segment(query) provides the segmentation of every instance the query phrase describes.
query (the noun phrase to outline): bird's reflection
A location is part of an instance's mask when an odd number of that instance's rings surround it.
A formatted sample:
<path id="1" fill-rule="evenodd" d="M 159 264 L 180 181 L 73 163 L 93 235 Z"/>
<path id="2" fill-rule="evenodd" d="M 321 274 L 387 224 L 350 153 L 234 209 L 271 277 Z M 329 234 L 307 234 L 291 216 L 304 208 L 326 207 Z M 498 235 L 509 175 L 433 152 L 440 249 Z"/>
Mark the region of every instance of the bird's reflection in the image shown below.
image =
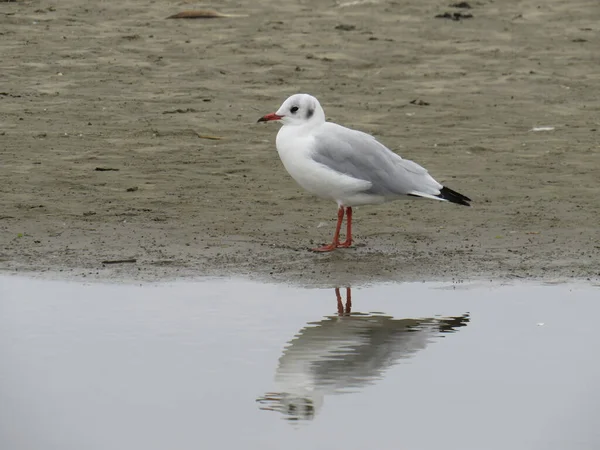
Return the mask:
<path id="1" fill-rule="evenodd" d="M 289 342 L 280 358 L 275 377 L 275 391 L 258 398 L 260 409 L 281 412 L 287 420 L 306 420 L 313 419 L 327 395 L 355 392 L 381 379 L 388 368 L 424 349 L 432 341 L 467 325 L 470 321 L 468 312 L 461 316 L 444 318 L 438 317 L 414 319 L 398 319 L 379 313 L 352 313 L 351 288 L 347 288 L 345 305 L 339 288 L 335 288 L 338 316 L 328 316 L 318 322 L 309 323 Z"/>

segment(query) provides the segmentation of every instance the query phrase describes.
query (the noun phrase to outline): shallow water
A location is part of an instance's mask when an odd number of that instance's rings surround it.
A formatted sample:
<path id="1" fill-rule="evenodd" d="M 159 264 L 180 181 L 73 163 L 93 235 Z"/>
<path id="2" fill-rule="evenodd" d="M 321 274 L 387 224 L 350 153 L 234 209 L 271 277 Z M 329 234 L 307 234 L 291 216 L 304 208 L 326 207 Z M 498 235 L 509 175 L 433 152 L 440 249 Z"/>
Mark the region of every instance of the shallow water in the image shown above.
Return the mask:
<path id="1" fill-rule="evenodd" d="M 579 285 L 391 284 L 352 289 L 349 303 L 347 289 L 308 289 L 220 280 L 149 285 L 103 285 L 4 277 L 0 279 L 0 443 L 2 449 L 112 450 L 117 449 L 369 449 L 587 449 L 600 448 L 600 361 L 600 340 L 597 329 L 600 307 L 598 287 Z"/>

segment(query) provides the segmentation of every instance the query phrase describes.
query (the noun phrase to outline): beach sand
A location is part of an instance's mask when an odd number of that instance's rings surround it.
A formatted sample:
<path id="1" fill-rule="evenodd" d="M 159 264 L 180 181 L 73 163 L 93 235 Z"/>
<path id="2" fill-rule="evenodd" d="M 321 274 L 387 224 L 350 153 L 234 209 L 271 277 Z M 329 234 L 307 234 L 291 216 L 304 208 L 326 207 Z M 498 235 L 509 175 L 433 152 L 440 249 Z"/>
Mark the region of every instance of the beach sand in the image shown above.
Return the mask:
<path id="1" fill-rule="evenodd" d="M 206 4 L 169 0 L 101 2 L 65 0 L 52 5 L 39 1 L 0 2 L 0 55 L 0 270 L 6 273 L 36 272 L 108 280 L 154 280 L 206 276 L 238 276 L 318 286 L 383 281 L 537 279 L 552 280 L 600 278 L 600 51 L 600 6 L 596 0 L 473 1 L 469 10 L 450 7 L 448 1 L 228 1 Z M 289 95 L 302 91 L 318 97 L 329 120 L 373 134 L 393 151 L 426 167 L 438 181 L 474 199 L 472 208 L 420 199 L 354 209 L 355 248 L 324 254 L 311 253 L 306 249 L 330 241 L 335 225 L 336 203 L 315 198 L 299 188 L 283 168 L 274 146 L 278 124 L 256 124 L 258 117 L 276 110 Z M 201 8 L 239 16 L 217 19 L 165 19 L 174 13 Z M 445 12 L 474 15 L 458 21 L 434 17 Z M 101 263 L 134 258 L 135 263 L 107 264 Z"/>

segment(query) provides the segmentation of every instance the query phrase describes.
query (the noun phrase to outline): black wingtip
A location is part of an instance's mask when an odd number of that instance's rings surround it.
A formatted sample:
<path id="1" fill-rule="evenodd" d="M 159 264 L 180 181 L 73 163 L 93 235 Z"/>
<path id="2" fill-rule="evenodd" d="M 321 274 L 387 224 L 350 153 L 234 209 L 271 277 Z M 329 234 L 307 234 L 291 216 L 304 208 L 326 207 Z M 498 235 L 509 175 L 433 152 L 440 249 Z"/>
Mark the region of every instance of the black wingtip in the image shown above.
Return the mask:
<path id="1" fill-rule="evenodd" d="M 446 187 L 441 188 L 440 193 L 437 197 L 448 201 L 454 203 L 466 206 L 470 206 L 471 199 L 453 190 Z"/>

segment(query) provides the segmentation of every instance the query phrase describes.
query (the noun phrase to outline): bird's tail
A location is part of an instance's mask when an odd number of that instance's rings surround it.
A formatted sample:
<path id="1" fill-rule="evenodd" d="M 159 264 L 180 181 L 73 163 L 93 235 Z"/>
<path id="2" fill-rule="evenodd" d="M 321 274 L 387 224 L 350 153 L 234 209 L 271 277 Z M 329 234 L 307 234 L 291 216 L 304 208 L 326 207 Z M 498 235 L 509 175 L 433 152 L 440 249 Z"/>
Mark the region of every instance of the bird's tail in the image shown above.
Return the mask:
<path id="1" fill-rule="evenodd" d="M 454 203 L 466 206 L 470 206 L 471 199 L 453 190 L 443 186 L 439 193 L 436 197 L 440 199 L 448 201 Z"/>

